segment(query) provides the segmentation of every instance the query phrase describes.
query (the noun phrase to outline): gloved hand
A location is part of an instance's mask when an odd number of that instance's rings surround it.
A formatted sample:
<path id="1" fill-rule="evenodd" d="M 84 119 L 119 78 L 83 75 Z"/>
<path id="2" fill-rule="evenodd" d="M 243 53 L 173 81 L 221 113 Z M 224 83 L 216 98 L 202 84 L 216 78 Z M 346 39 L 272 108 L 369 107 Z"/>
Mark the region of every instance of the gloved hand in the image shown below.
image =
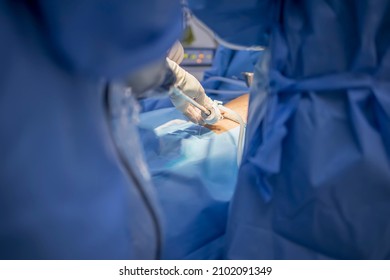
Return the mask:
<path id="1" fill-rule="evenodd" d="M 203 125 L 206 124 L 212 124 L 216 123 L 220 118 L 221 120 L 221 115 L 216 103 L 215 103 L 206 95 L 204 90 L 202 86 L 198 80 L 192 75 L 186 71 L 173 61 L 167 57 L 167 62 L 176 77 L 175 87 L 179 89 L 185 94 L 210 111 L 211 113 L 209 116 L 202 112 L 187 101 L 179 96 L 175 95 L 170 95 L 171 100 L 175 107 L 185 115 L 191 121 L 197 124 Z"/>
<path id="2" fill-rule="evenodd" d="M 168 52 L 167 57 L 171 60 L 175 62 L 176 64 L 180 64 L 184 58 L 184 51 L 183 47 L 179 41 L 176 41 L 174 45 L 172 46 Z"/>

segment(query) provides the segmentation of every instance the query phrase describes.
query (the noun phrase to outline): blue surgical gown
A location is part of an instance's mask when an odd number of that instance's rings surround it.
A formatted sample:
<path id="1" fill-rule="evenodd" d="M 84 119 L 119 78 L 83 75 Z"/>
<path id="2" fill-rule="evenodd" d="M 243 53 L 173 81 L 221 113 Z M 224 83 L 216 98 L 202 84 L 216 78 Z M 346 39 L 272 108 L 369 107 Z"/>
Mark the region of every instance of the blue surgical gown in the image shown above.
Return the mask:
<path id="1" fill-rule="evenodd" d="M 233 99 L 245 93 L 248 93 L 248 89 L 242 72 L 254 72 L 254 67 L 257 61 L 262 54 L 262 51 L 238 50 L 233 50 L 221 45 L 217 50 L 211 68 L 205 71 L 203 78 L 202 86 L 204 87 L 210 98 L 225 102 Z M 227 78 L 233 81 L 237 81 L 242 82 L 242 85 L 230 83 L 223 81 L 213 80 L 214 77 L 222 77 Z M 220 91 L 217 93 L 208 92 L 209 89 Z"/>
<path id="2" fill-rule="evenodd" d="M 135 127 L 131 122 L 121 124 L 115 134 L 110 119 L 123 120 L 134 113 L 131 98 L 125 91 L 115 90 L 111 103 L 105 101 L 100 79 L 121 77 L 146 63 L 162 58 L 181 32 L 181 13 L 178 1 L 163 1 L 47 0 L 25 1 L 1 0 L 0 5 L 0 177 L 0 259 L 149 259 L 159 257 L 163 231 L 147 171 L 143 163 Z M 126 152 L 120 152 L 115 146 L 122 136 L 127 136 L 127 145 L 120 145 Z"/>
<path id="3" fill-rule="evenodd" d="M 233 259 L 390 259 L 390 153 L 390 0 L 349 0 L 266 0 L 248 1 L 218 0 L 214 1 L 190 0 L 189 5 L 196 16 L 216 32 L 219 38 L 234 44 L 247 46 L 260 45 L 268 47 L 264 57 L 256 64 L 255 81 L 251 91 L 245 153 L 239 173 L 237 187 L 232 203 L 227 232 L 228 239 L 224 257 Z"/>

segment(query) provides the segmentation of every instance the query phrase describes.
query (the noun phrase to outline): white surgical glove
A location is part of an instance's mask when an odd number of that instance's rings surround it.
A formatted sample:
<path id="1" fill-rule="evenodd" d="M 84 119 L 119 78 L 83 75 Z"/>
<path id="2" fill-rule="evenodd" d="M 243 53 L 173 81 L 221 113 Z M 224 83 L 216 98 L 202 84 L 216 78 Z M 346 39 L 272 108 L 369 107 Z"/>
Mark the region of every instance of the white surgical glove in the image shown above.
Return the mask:
<path id="1" fill-rule="evenodd" d="M 172 102 L 177 110 L 181 111 L 189 120 L 197 124 L 203 125 L 206 124 L 212 124 L 216 123 L 220 118 L 221 120 L 221 115 L 216 103 L 211 100 L 206 94 L 202 86 L 198 80 L 192 75 L 186 71 L 173 61 L 167 57 L 167 62 L 169 66 L 175 75 L 176 79 L 175 86 L 179 89 L 186 95 L 193 99 L 198 103 L 203 106 L 210 111 L 211 114 L 209 116 L 202 112 L 187 101 L 179 96 L 173 95 L 170 96 Z"/>
<path id="2" fill-rule="evenodd" d="M 184 58 L 184 50 L 180 42 L 178 41 L 175 42 L 175 43 L 168 52 L 167 57 L 171 60 L 178 64 L 180 64 Z"/>

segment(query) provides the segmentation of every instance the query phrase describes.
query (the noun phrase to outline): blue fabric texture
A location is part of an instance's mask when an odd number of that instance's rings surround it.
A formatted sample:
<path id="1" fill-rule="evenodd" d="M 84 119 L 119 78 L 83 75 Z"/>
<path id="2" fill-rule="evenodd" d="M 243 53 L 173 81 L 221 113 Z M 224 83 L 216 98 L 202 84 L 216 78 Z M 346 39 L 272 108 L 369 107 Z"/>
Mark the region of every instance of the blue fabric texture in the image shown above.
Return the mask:
<path id="1" fill-rule="evenodd" d="M 145 148 L 145 155 L 161 206 L 165 232 L 163 253 L 161 258 L 168 259 L 218 259 L 222 257 L 229 202 L 234 190 L 238 169 L 236 161 L 239 127 L 218 135 L 204 127 L 198 126 L 186 121 L 180 112 L 173 108 L 166 108 L 141 114 L 139 126 L 141 133 L 141 138 Z"/>
<path id="2" fill-rule="evenodd" d="M 218 0 L 214 1 L 202 0 L 188 0 L 188 6 L 196 16 L 213 30 L 218 37 L 230 43 L 242 46 L 265 46 L 269 44 L 270 34 L 275 22 L 278 11 L 278 1 L 270 0 L 249 0 L 238 3 L 234 0 Z"/>
<path id="3" fill-rule="evenodd" d="M 269 48 L 257 65 L 255 72 L 255 83 L 251 92 L 245 152 L 231 209 L 227 231 L 227 246 L 224 257 L 233 259 L 390 259 L 389 221 L 390 209 L 390 51 L 390 1 L 328 1 L 322 0 L 308 1 L 202 1 L 190 0 L 189 3 L 196 15 L 226 40 L 237 43 L 244 42 L 250 45 L 260 43 L 263 35 L 269 38 Z M 250 17 L 259 24 L 252 26 L 258 28 L 249 34 L 230 31 L 248 28 L 245 23 L 235 19 L 247 16 L 249 7 L 256 13 Z M 270 9 L 259 9 L 266 5 Z M 234 16 L 231 8 L 236 7 Z M 217 19 L 212 13 L 218 14 Z"/>
<path id="4" fill-rule="evenodd" d="M 222 81 L 210 80 L 208 79 L 215 77 L 223 77 L 238 81 L 245 82 L 242 72 L 253 72 L 256 64 L 263 52 L 259 51 L 233 50 L 220 45 L 216 52 L 212 67 L 205 71 L 202 83 L 203 87 L 207 90 L 212 89 L 221 91 L 221 93 L 209 93 L 208 95 L 210 98 L 219 100 L 224 102 L 229 101 L 243 94 L 235 94 L 223 93 L 223 91 L 242 91 L 248 90 L 246 86 L 237 85 Z"/>
<path id="5" fill-rule="evenodd" d="M 138 100 L 141 107 L 141 112 L 149 112 L 149 111 L 161 109 L 166 108 L 173 107 L 173 105 L 169 97 L 165 95 L 163 96 L 155 97 L 151 97 Z"/>
<path id="6" fill-rule="evenodd" d="M 242 74 L 242 72 L 253 72 L 256 64 L 258 60 L 261 53 L 260 51 L 247 51 L 243 50 L 239 51 L 230 49 L 223 46 L 219 46 L 216 51 L 212 66 L 211 68 L 205 71 L 203 79 L 203 86 L 209 88 L 224 90 L 242 89 L 230 84 L 226 84 L 221 82 L 207 82 L 208 79 L 216 76 L 221 77 L 225 77 L 239 80 L 244 81 Z"/>
<path id="7" fill-rule="evenodd" d="M 132 177 L 120 159 L 109 128 L 102 92 L 98 77 L 120 77 L 149 60 L 165 56 L 165 52 L 180 34 L 180 8 L 176 1 L 140 1 L 78 1 L 0 1 L 0 60 L 2 66 L 0 72 L 0 155 L 0 259 L 145 259 L 156 258 L 160 247 L 158 223 L 152 213 L 155 208 L 147 174 L 142 172 L 139 162 L 128 164 Z M 131 134 L 130 145 L 133 160 L 142 161 L 134 123 L 117 127 L 127 129 L 119 134 Z M 124 114 L 133 114 L 131 106 L 122 107 L 113 102 L 112 117 L 122 120 Z M 126 93 L 122 92 L 126 101 Z"/>

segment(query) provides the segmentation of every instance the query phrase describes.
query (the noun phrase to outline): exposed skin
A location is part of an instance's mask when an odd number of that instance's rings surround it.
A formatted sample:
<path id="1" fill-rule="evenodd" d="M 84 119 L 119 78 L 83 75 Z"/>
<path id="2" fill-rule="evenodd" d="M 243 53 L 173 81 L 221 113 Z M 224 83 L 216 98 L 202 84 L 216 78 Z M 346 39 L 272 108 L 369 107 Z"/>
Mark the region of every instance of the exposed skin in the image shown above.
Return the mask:
<path id="1" fill-rule="evenodd" d="M 248 108 L 249 98 L 249 94 L 245 94 L 225 104 L 224 105 L 224 106 L 229 108 L 236 112 L 242 117 L 245 122 L 247 121 Z M 207 129 L 208 128 L 217 134 L 220 134 L 225 132 L 238 126 L 239 126 L 239 124 L 226 118 L 225 118 L 212 125 L 206 125 Z"/>

